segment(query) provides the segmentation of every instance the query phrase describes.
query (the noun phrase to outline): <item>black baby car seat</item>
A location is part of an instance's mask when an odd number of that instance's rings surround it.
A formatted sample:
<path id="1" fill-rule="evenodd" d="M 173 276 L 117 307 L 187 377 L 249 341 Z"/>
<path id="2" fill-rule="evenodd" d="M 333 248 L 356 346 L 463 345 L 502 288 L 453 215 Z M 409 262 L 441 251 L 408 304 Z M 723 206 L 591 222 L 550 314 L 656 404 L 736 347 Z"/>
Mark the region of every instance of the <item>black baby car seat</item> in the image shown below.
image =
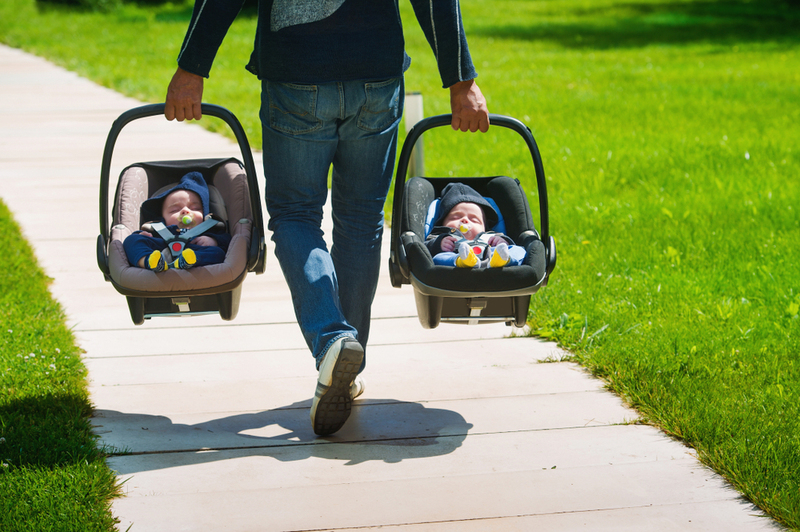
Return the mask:
<path id="1" fill-rule="evenodd" d="M 236 136 L 245 163 L 233 158 L 182 160 L 135 163 L 123 169 L 117 183 L 111 222 L 109 226 L 109 187 L 111 160 L 114 146 L 122 128 L 133 120 L 164 114 L 164 104 L 153 104 L 132 109 L 122 114 L 113 124 L 107 139 L 101 170 L 100 197 L 100 232 L 97 245 L 98 265 L 105 277 L 119 293 L 126 296 L 132 320 L 137 326 L 152 316 L 218 313 L 223 320 L 232 320 L 237 315 L 243 282 L 248 272 L 263 273 L 265 269 L 266 251 L 261 206 L 253 157 L 243 129 L 233 114 L 219 106 L 203 104 L 201 113 L 224 120 Z M 183 270 L 174 269 L 157 273 L 129 264 L 122 245 L 125 238 L 151 219 L 143 218 L 140 207 L 146 199 L 177 184 L 183 175 L 193 171 L 200 172 L 209 187 L 210 210 L 215 219 L 225 224 L 232 238 L 223 263 Z"/>
<path id="2" fill-rule="evenodd" d="M 549 224 L 546 185 L 542 161 L 534 139 L 529 129 L 516 119 L 497 115 L 489 115 L 492 127 L 505 127 L 519 133 L 525 141 L 532 157 L 537 182 L 541 234 L 536 230 L 527 198 L 518 180 L 506 176 L 429 178 L 415 176 L 405 182 L 412 149 L 422 133 L 433 128 L 451 124 L 451 115 L 441 115 L 422 120 L 407 134 L 398 163 L 393 200 L 391 247 L 389 267 L 392 284 L 399 289 L 404 283 L 413 285 L 419 319 L 424 328 L 436 328 L 440 322 L 469 324 L 503 322 L 521 327 L 526 321 L 531 295 L 547 284 L 548 279 L 556 264 L 555 241 L 549 233 Z M 432 204 L 440 195 L 445 186 L 452 182 L 465 183 L 496 204 L 504 226 L 503 232 L 527 251 L 523 265 L 484 269 L 468 269 L 435 265 L 424 243 Z"/>

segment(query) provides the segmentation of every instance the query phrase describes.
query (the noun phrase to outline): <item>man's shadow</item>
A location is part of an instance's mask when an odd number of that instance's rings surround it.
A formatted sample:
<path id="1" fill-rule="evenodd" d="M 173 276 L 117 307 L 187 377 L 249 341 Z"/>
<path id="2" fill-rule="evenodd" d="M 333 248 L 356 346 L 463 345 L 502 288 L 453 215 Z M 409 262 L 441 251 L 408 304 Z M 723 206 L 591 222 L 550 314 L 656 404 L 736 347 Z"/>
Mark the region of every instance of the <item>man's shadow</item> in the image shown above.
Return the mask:
<path id="1" fill-rule="evenodd" d="M 194 424 L 174 423 L 169 417 L 101 410 L 95 411 L 92 421 L 101 443 L 110 456 L 109 465 L 121 475 L 187 465 L 193 465 L 246 456 L 261 456 L 287 462 L 315 457 L 343 461 L 349 465 L 378 460 L 390 463 L 449 454 L 460 447 L 472 425 L 455 411 L 430 408 L 418 403 L 371 399 L 356 402 L 345 426 L 333 436 L 321 438 L 313 433 L 309 417 L 310 400 L 262 412 L 239 414 Z"/>

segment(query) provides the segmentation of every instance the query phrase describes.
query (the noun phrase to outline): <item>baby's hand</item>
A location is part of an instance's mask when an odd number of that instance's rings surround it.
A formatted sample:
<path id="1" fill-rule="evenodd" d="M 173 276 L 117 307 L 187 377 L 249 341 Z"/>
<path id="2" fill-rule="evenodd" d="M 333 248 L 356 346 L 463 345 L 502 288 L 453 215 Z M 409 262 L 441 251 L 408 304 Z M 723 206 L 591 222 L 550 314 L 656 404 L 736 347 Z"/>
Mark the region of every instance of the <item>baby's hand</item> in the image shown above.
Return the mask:
<path id="1" fill-rule="evenodd" d="M 212 246 L 216 246 L 217 244 L 216 240 L 209 236 L 205 235 L 201 235 L 193 239 L 191 243 L 196 245 L 205 247 Z"/>
<path id="2" fill-rule="evenodd" d="M 147 237 L 151 237 L 152 239 L 153 235 L 150 232 L 142 230 L 141 232 L 140 230 L 140 234 Z"/>
<path id="3" fill-rule="evenodd" d="M 456 237 L 449 235 L 442 239 L 441 243 L 441 247 L 442 251 L 449 252 L 453 252 L 455 249 L 455 244 L 457 241 Z"/>
<path id="4" fill-rule="evenodd" d="M 496 233 L 498 234 L 493 234 L 489 237 L 488 241 L 488 245 L 494 247 L 502 243 L 506 242 L 501 233 Z"/>

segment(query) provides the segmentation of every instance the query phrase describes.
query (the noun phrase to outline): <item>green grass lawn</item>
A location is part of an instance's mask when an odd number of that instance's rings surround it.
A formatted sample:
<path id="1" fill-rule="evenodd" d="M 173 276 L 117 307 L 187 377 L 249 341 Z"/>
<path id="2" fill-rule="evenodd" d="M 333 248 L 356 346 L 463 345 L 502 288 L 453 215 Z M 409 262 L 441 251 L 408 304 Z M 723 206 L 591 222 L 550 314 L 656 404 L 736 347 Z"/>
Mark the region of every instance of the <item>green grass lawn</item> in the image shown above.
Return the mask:
<path id="1" fill-rule="evenodd" d="M 549 188 L 551 230 L 559 246 L 559 261 L 549 286 L 533 297 L 529 321 L 535 334 L 557 341 L 653 423 L 696 448 L 702 460 L 730 479 L 747 497 L 788 526 L 800 530 L 800 345 L 800 179 L 800 7 L 778 1 L 586 0 L 462 0 L 464 23 L 491 112 L 515 116 L 530 126 L 542 152 Z M 37 53 L 110 87 L 148 102 L 162 101 L 187 24 L 189 7 L 183 5 L 131 6 L 106 15 L 36 9 L 33 0 L 6 0 L 0 7 L 0 41 Z M 510 174 L 520 178 L 536 202 L 529 158 L 512 132 L 495 128 L 485 135 L 462 135 L 440 129 L 426 134 L 425 152 L 428 175 Z M 252 45 L 255 19 L 241 16 L 228 35 L 206 85 L 205 100 L 226 106 L 240 118 L 254 147 L 260 145 L 257 81 L 244 70 Z M 423 93 L 427 115 L 448 112 L 448 94 L 442 90 L 431 52 L 415 24 L 408 2 L 400 1 L 412 63 L 406 88 Z"/>
<path id="2" fill-rule="evenodd" d="M 92 435 L 88 417 L 91 412 L 85 381 L 86 373 L 72 335 L 65 325 L 63 312 L 47 291 L 49 280 L 37 265 L 31 248 L 21 235 L 6 206 L 0 200 L 0 229 L 6 266 L 0 274 L 0 530 L 20 532 L 63 531 L 112 531 L 114 522 L 109 509 L 111 499 L 117 492 L 115 475 L 108 469 Z"/>

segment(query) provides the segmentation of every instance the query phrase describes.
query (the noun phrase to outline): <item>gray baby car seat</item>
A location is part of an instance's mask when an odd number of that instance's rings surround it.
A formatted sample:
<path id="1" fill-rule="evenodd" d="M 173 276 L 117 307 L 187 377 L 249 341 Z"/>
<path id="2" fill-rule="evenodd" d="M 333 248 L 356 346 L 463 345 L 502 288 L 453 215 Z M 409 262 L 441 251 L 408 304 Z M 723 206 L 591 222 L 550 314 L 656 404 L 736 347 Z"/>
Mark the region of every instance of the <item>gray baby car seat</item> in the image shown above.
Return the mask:
<path id="1" fill-rule="evenodd" d="M 222 118 L 235 133 L 245 163 L 234 158 L 141 162 L 130 165 L 122 171 L 117 184 L 110 225 L 108 204 L 109 176 L 114 145 L 122 128 L 133 120 L 164 114 L 164 103 L 130 109 L 115 121 L 108 135 L 101 171 L 100 198 L 100 233 L 97 245 L 98 266 L 117 291 L 126 296 L 132 320 L 137 326 L 152 316 L 218 313 L 223 320 L 231 320 L 237 316 L 243 280 L 248 272 L 264 273 L 266 257 L 262 214 L 254 163 L 245 134 L 238 120 L 227 110 L 218 106 L 203 104 L 202 114 Z M 183 175 L 192 171 L 200 171 L 209 187 L 210 211 L 214 218 L 225 224 L 232 238 L 223 263 L 183 270 L 175 269 L 157 273 L 130 265 L 121 242 L 150 219 L 142 219 L 141 204 L 157 193 L 178 183 Z"/>
<path id="2" fill-rule="evenodd" d="M 545 285 L 556 264 L 555 242 L 549 231 L 546 183 L 540 155 L 530 130 L 516 119 L 498 115 L 489 115 L 492 126 L 510 128 L 522 136 L 531 154 L 537 182 L 541 233 L 535 228 L 527 198 L 518 180 L 505 176 L 428 178 L 417 176 L 405 181 L 413 148 L 422 133 L 433 128 L 451 124 L 451 115 L 441 115 L 422 120 L 410 131 L 404 143 L 398 163 L 393 200 L 391 246 L 389 267 L 392 284 L 399 289 L 404 283 L 413 285 L 419 319 L 424 328 L 435 328 L 442 322 L 469 324 L 503 322 L 521 327 L 525 324 L 531 296 Z M 484 269 L 468 269 L 436 265 L 424 243 L 431 219 L 436 220 L 435 204 L 445 186 L 452 182 L 465 183 L 496 205 L 500 220 L 497 226 L 488 229 L 504 233 L 527 250 L 523 265 Z"/>

